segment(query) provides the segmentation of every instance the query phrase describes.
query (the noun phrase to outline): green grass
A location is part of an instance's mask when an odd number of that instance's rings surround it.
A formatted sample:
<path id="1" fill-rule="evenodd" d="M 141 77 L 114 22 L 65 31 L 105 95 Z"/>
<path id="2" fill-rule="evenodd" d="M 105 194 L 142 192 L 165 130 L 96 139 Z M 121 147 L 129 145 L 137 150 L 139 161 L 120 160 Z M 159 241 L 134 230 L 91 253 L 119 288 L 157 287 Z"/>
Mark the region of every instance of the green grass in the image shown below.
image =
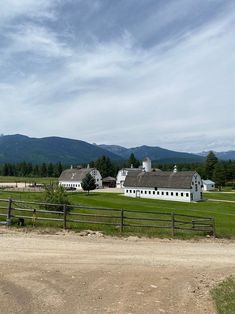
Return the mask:
<path id="1" fill-rule="evenodd" d="M 35 182 L 39 184 L 48 184 L 52 182 L 58 182 L 58 179 L 53 177 L 41 177 L 43 178 L 37 177 L 23 177 L 5 176 L 0 176 L 0 183 L 17 183 L 21 182 L 25 183 L 33 183 Z"/>
<path id="2" fill-rule="evenodd" d="M 129 198 L 119 194 L 109 193 L 92 192 L 88 197 L 86 193 L 80 193 L 74 192 L 68 194 L 70 202 L 74 204 L 79 204 L 83 206 L 116 208 L 120 209 L 121 208 L 140 211 L 147 211 L 172 213 L 170 212 L 200 216 L 214 217 L 216 221 L 216 233 L 218 237 L 224 237 L 228 238 L 235 237 L 235 203 L 216 202 L 208 201 L 196 203 L 189 203 L 165 201 L 145 199 L 141 199 Z M 171 236 L 171 231 L 166 229 L 140 228 L 125 228 L 125 234 L 141 234 L 149 236 L 167 237 Z M 9 197 L 18 200 L 39 201 L 41 197 L 41 193 L 25 192 L 12 192 L 2 191 L 0 193 L 0 197 L 5 199 Z M 81 224 L 69 223 L 68 227 L 77 229 L 78 230 L 90 228 L 91 229 L 101 230 L 109 234 L 118 234 L 118 229 L 113 227 L 101 225 Z M 180 232 L 178 231 L 176 235 L 178 237 L 188 238 L 196 236 L 197 233 L 187 232 Z M 37 226 L 45 226 L 56 225 L 56 223 L 44 222 L 37 222 Z M 101 210 L 96 213 L 99 214 L 106 214 L 108 213 Z M 79 211 L 83 213 L 87 213 L 90 211 L 83 209 Z M 112 221 L 118 224 L 120 219 L 113 219 Z M 149 217 L 149 215 L 141 214 L 141 216 Z M 62 223 L 58 223 L 58 227 L 62 227 Z M 78 212 L 77 208 L 72 211 L 74 212 Z M 116 213 L 116 215 L 120 215 L 120 213 Z"/>
<path id="3" fill-rule="evenodd" d="M 231 278 L 229 278 L 221 283 L 215 288 L 211 291 L 211 293 L 217 308 L 218 314 L 234 314 L 235 312 L 235 281 Z"/>
<path id="4" fill-rule="evenodd" d="M 207 199 L 216 199 L 220 200 L 235 201 L 235 191 L 234 193 L 230 192 L 232 193 L 220 192 L 212 192 L 208 193 L 204 193 L 204 198 Z"/>

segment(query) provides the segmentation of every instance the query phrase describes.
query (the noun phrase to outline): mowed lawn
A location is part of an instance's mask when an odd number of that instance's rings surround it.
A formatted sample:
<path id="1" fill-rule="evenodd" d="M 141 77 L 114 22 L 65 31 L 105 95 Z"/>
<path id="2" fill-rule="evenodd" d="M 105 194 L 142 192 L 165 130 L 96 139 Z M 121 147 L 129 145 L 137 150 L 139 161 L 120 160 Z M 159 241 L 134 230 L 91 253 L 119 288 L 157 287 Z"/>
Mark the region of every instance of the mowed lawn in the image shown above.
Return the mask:
<path id="1" fill-rule="evenodd" d="M 24 182 L 29 183 L 45 184 L 49 184 L 58 182 L 58 179 L 54 177 L 23 177 L 5 176 L 0 176 L 0 183 L 20 183 L 18 182 L 26 183 Z"/>
<path id="2" fill-rule="evenodd" d="M 235 192 L 210 192 L 208 193 L 204 193 L 204 198 L 207 199 L 226 200 L 224 201 L 234 201 L 235 203 Z"/>
<path id="3" fill-rule="evenodd" d="M 216 233 L 218 237 L 226 237 L 228 238 L 235 237 L 235 203 L 207 201 L 195 203 L 190 203 L 166 201 L 130 198 L 126 197 L 121 194 L 109 193 L 91 192 L 90 194 L 73 192 L 68 194 L 69 199 L 72 204 L 76 204 L 84 206 L 97 207 L 103 207 L 142 211 L 161 212 L 169 213 L 173 212 L 182 214 L 186 214 L 198 216 L 214 217 L 216 222 Z M 33 201 L 38 201 L 42 199 L 42 193 L 24 192 L 12 192 L 2 191 L 0 194 L 0 198 L 4 198 L 12 197 L 13 199 Z M 142 228 L 141 229 L 136 228 L 134 232 L 135 232 L 152 236 L 169 236 L 172 232 L 169 230 L 157 229 L 153 231 Z M 98 230 L 103 230 L 108 232 L 106 233 L 113 233 L 112 228 L 106 226 L 96 225 L 91 228 Z M 79 226 L 79 229 L 83 229 L 92 225 Z M 222 193 L 212 193 L 217 198 Z M 224 197 L 232 195 L 224 193 Z M 140 216 L 149 217 L 149 215 L 140 214 L 142 215 Z M 192 237 L 193 233 L 186 235 Z M 86 209 L 82 211 L 86 214 Z M 74 223 L 71 227 L 75 227 Z"/>

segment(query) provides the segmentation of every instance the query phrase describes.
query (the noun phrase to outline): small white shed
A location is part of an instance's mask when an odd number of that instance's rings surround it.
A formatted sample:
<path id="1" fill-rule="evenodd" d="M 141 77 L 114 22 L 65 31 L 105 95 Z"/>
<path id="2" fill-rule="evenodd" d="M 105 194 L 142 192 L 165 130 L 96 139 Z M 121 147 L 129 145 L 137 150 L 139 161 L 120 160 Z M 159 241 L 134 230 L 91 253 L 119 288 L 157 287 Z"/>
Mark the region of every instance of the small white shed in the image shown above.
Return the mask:
<path id="1" fill-rule="evenodd" d="M 206 180 L 202 180 L 203 187 L 203 191 L 211 191 L 215 190 L 215 182 L 208 179 Z"/>

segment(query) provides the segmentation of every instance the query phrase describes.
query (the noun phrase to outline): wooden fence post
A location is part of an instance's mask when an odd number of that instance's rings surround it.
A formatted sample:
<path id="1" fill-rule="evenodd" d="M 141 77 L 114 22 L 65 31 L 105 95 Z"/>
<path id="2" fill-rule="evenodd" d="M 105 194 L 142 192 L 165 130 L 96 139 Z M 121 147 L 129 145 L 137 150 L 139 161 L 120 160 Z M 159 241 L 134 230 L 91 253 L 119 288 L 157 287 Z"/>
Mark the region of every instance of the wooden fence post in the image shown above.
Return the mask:
<path id="1" fill-rule="evenodd" d="M 12 200 L 10 197 L 8 200 L 8 203 L 9 201 L 8 206 L 7 221 L 6 221 L 8 226 L 11 225 L 11 218 L 12 204 Z"/>
<path id="2" fill-rule="evenodd" d="M 124 211 L 122 208 L 121 210 L 120 225 L 120 232 L 123 232 L 124 222 Z"/>
<path id="3" fill-rule="evenodd" d="M 176 213 L 172 212 L 172 237 L 176 236 L 175 235 L 175 214 Z"/>
<path id="4" fill-rule="evenodd" d="M 65 230 L 67 227 L 67 206 L 68 205 L 64 204 L 63 209 L 63 226 Z"/>
<path id="5" fill-rule="evenodd" d="M 216 233 L 215 222 L 215 218 L 211 218 L 212 226 L 212 233 L 213 237 L 216 237 Z"/>

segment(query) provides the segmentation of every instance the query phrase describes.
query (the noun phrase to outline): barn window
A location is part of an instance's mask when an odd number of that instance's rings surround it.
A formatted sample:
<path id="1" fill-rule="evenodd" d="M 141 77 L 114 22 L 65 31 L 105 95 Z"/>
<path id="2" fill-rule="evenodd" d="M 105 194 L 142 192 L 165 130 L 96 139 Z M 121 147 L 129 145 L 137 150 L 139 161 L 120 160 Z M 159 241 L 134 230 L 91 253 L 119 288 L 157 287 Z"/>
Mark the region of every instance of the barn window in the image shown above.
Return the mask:
<path id="1" fill-rule="evenodd" d="M 155 191 L 153 191 L 154 196 L 155 195 Z"/>
<path id="2" fill-rule="evenodd" d="M 167 195 L 170 193 L 166 192 L 166 196 Z"/>
<path id="3" fill-rule="evenodd" d="M 159 195 L 159 191 L 157 191 L 157 195 Z"/>
<path id="4" fill-rule="evenodd" d="M 171 192 L 171 196 L 173 196 L 173 192 Z"/>
<path id="5" fill-rule="evenodd" d="M 149 191 L 149 194 L 151 194 L 151 191 Z"/>
<path id="6" fill-rule="evenodd" d="M 189 193 L 186 193 L 186 197 L 189 197 Z"/>
<path id="7" fill-rule="evenodd" d="M 183 197 L 183 193 L 181 193 L 181 197 Z"/>
<path id="8" fill-rule="evenodd" d="M 160 193 L 163 195 L 164 195 L 164 192 Z"/>
<path id="9" fill-rule="evenodd" d="M 176 196 L 178 196 L 178 192 L 176 192 Z"/>
<path id="10" fill-rule="evenodd" d="M 147 194 L 147 191 L 145 191 L 145 194 Z"/>

